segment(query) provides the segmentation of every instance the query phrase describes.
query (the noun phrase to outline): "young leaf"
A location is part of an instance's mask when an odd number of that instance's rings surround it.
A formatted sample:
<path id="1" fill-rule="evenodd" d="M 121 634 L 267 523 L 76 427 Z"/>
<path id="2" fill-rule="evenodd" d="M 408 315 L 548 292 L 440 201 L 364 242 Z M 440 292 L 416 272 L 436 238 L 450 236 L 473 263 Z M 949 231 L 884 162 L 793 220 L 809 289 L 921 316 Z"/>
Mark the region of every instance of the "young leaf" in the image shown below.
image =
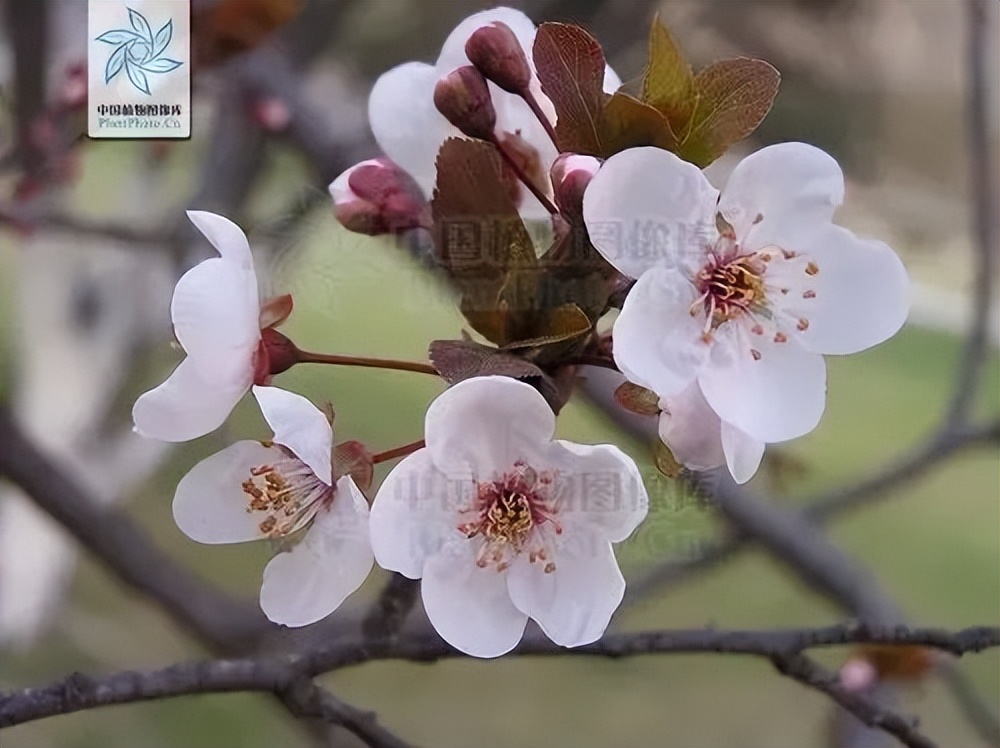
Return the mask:
<path id="1" fill-rule="evenodd" d="M 686 125 L 694 107 L 696 96 L 693 73 L 667 26 L 656 17 L 651 27 L 648 45 L 648 64 L 643 76 L 642 93 L 642 100 L 667 116 L 673 126 Z M 686 134 L 686 126 L 685 131 L 675 130 L 676 134 Z"/>
<path id="2" fill-rule="evenodd" d="M 603 90 L 605 59 L 599 43 L 589 34 L 577 26 L 558 23 L 543 23 L 538 27 L 533 48 L 533 58 L 542 89 L 552 102 L 557 114 L 556 133 L 560 150 L 591 154 L 600 153 L 602 149 L 599 125 L 606 95 Z"/>
<path id="3" fill-rule="evenodd" d="M 678 478 L 684 471 L 683 465 L 677 461 L 672 452 L 659 438 L 653 448 L 654 454 L 654 462 L 658 471 L 666 477 L 674 479 Z"/>
<path id="4" fill-rule="evenodd" d="M 478 280 L 492 279 L 500 282 L 511 268 L 535 266 L 536 261 L 533 244 L 502 178 L 501 160 L 494 147 L 484 142 L 451 138 L 442 145 L 437 158 L 437 180 L 431 205 L 438 259 L 452 277 L 459 281 L 460 288 L 464 279 Z"/>
<path id="5" fill-rule="evenodd" d="M 774 67 L 761 59 L 737 58 L 716 63 L 699 72 L 694 79 L 699 98 L 691 119 L 690 132 L 678 153 L 681 157 L 700 165 L 706 165 L 722 154 L 730 145 L 744 138 L 756 129 L 770 110 L 778 90 L 780 75 Z"/>
<path id="6" fill-rule="evenodd" d="M 621 407 L 630 412 L 639 415 L 658 415 L 660 411 L 659 399 L 655 392 L 630 382 L 624 382 L 614 391 L 614 398 Z"/>
<path id="7" fill-rule="evenodd" d="M 592 328 L 592 323 L 586 314 L 574 303 L 569 303 L 558 307 L 542 311 L 536 324 L 532 326 L 533 337 L 512 342 L 504 346 L 504 350 L 513 350 L 540 347 L 575 339 L 589 332 Z"/>
<path id="8" fill-rule="evenodd" d="M 677 148 L 678 140 L 673 131 L 668 118 L 655 108 L 623 92 L 618 92 L 608 98 L 601 114 L 601 149 L 600 156 L 607 157 L 627 148 L 643 146 L 654 146 L 672 151 Z"/>

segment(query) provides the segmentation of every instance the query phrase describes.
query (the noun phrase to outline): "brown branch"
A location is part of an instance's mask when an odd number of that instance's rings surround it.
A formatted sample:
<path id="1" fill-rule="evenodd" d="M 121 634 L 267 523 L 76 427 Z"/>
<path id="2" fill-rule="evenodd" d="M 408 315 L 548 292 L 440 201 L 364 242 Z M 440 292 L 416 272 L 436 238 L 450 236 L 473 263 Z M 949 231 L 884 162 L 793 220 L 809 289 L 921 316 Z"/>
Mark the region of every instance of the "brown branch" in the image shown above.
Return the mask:
<path id="1" fill-rule="evenodd" d="M 58 522 L 69 530 L 80 543 L 116 575 L 138 592 L 154 600 L 175 620 L 220 651 L 230 653 L 247 650 L 263 633 L 273 629 L 256 606 L 230 598 L 227 594 L 201 580 L 157 548 L 145 532 L 120 511 L 103 507 L 74 482 L 50 459 L 39 451 L 21 431 L 5 408 L 0 408 L 0 476 L 5 477 L 20 488 Z"/>
<path id="2" fill-rule="evenodd" d="M 997 156 L 990 133 L 989 92 L 991 88 L 989 52 L 993 32 L 989 21 L 993 0 L 968 0 L 968 73 L 968 107 L 967 111 L 969 160 L 973 206 L 972 231 L 976 263 L 972 304 L 973 318 L 954 383 L 954 392 L 949 410 L 948 423 L 954 425 L 964 423 L 978 393 L 989 350 L 990 307 L 996 292 L 1000 247 L 1000 216 L 997 209 L 1000 196 L 996 166 Z"/>
<path id="3" fill-rule="evenodd" d="M 0 728 L 53 716 L 104 706 L 201 693 L 257 691 L 291 694 L 302 714 L 321 717 L 351 730 L 372 745 L 403 745 L 374 722 L 374 718 L 327 695 L 310 692 L 310 679 L 327 672 L 372 661 L 393 659 L 426 662 L 465 656 L 431 633 L 417 632 L 393 640 L 343 640 L 285 657 L 184 663 L 148 673 L 123 672 L 95 679 L 78 673 L 49 686 L 21 690 L 0 696 Z M 920 742 L 910 722 L 858 696 L 847 694 L 835 683 L 835 677 L 814 665 L 806 668 L 797 658 L 807 649 L 860 643 L 930 647 L 958 656 L 1000 646 L 1000 628 L 980 627 L 954 631 L 900 627 L 878 627 L 850 622 L 821 628 L 735 631 L 690 629 L 611 634 L 593 644 L 573 649 L 560 648 L 541 635 L 527 638 L 512 652 L 512 656 L 594 656 L 618 659 L 640 655 L 710 653 L 758 656 L 775 662 L 783 673 L 829 695 L 860 720 L 894 734 L 908 745 L 931 746 L 930 741 Z"/>

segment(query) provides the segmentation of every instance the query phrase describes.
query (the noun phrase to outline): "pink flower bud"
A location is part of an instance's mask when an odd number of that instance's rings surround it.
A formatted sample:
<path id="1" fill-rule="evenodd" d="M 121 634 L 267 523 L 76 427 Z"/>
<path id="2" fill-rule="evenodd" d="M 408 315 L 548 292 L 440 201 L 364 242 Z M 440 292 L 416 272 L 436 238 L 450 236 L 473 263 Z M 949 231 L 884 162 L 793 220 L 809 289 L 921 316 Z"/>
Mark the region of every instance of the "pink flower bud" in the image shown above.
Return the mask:
<path id="1" fill-rule="evenodd" d="M 556 204 L 562 212 L 574 215 L 582 215 L 582 204 L 584 191 L 587 186 L 600 167 L 600 161 L 594 157 L 570 153 L 563 153 L 556 159 L 551 168 L 550 175 L 553 186 L 553 193 Z"/>
<path id="2" fill-rule="evenodd" d="M 416 187 L 410 184 L 408 176 L 389 160 L 383 158 L 364 161 L 341 174 L 328 188 L 334 201 L 334 212 L 341 224 L 351 231 L 374 236 L 417 228 L 426 225 L 426 206 L 416 195 Z"/>
<path id="3" fill-rule="evenodd" d="M 521 95 L 527 92 L 531 81 L 531 70 L 523 49 L 514 33 L 507 25 L 500 22 L 476 30 L 466 42 L 465 51 L 472 64 L 488 79 L 507 92 L 514 94 Z"/>
<path id="4" fill-rule="evenodd" d="M 442 78 L 437 82 L 434 92 L 434 103 L 439 112 L 464 134 L 471 137 L 489 141 L 493 139 L 496 122 L 496 114 L 486 80 L 476 68 L 470 65 L 458 68 Z"/>

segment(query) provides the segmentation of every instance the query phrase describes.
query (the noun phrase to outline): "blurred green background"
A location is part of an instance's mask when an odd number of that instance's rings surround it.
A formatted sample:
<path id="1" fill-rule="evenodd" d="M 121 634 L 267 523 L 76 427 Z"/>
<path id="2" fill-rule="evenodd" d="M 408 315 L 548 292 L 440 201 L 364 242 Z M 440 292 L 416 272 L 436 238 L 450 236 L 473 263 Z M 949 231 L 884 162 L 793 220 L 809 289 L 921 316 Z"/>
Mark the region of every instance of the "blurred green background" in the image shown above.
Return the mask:
<path id="1" fill-rule="evenodd" d="M 831 710 L 829 700 L 777 675 L 765 661 L 708 655 L 650 657 L 620 661 L 511 659 L 492 662 L 450 661 L 432 665 L 375 663 L 343 671 L 323 679 L 344 700 L 377 711 L 383 724 L 418 744 L 448 746 L 820 746 Z M 961 454 L 922 480 L 885 495 L 880 502 L 831 525 L 831 538 L 866 565 L 916 625 L 952 627 L 997 623 L 1000 618 L 1000 478 L 996 450 Z M 271 270 L 272 288 L 294 294 L 296 309 L 285 330 L 303 349 L 423 359 L 429 340 L 456 337 L 463 324 L 447 291 L 396 247 L 341 231 L 325 206 L 308 214 L 295 238 L 272 240 L 261 265 Z M 792 499 L 873 472 L 920 441 L 935 425 L 947 404 L 962 342 L 954 331 L 911 325 L 890 342 L 857 356 L 829 359 L 829 396 L 825 418 L 815 433 L 780 448 L 803 471 L 785 475 L 782 487 Z M 94 673 L 162 666 L 205 653 L 152 607 L 85 558 L 55 629 L 28 652 L 0 652 L 0 689 L 41 684 L 75 670 Z M 268 697 L 213 695 L 85 712 L 5 730 L 0 736 L 4 748 L 59 746 L 66 748 L 307 745 L 303 735 Z M 740 628 L 823 624 L 840 620 L 841 614 L 756 550 L 615 617 L 618 629 L 715 625 Z M 920 163 L 919 150 L 858 168 L 858 181 L 849 189 L 845 223 L 887 239 L 899 249 L 918 282 L 948 294 L 949 303 L 966 304 L 967 248 L 960 237 L 934 254 L 925 246 L 937 235 L 900 219 L 911 209 L 896 192 L 911 167 L 928 170 L 943 193 L 962 183 L 960 142 L 940 168 Z M 434 379 L 411 374 L 303 366 L 278 377 L 278 384 L 335 407 L 337 439 L 360 439 L 377 451 L 419 438 L 425 406 L 442 388 Z M 262 436 L 265 427 L 251 402 L 244 402 L 223 430 L 178 448 L 127 506 L 164 548 L 209 580 L 253 597 L 269 553 L 262 544 L 204 548 L 184 538 L 170 519 L 172 488 L 194 462 L 238 438 Z M 627 578 L 659 558 L 692 551 L 719 529 L 711 514 L 650 468 L 646 446 L 617 433 L 603 414 L 574 401 L 559 419 L 560 436 L 583 442 L 616 441 L 643 465 L 653 500 L 650 520 L 619 550 Z M 90 143 L 85 149 L 71 204 L 84 215 L 116 218 L 127 175 L 142 162 L 140 144 Z M 269 152 L 267 169 L 251 193 L 245 220 L 251 235 L 310 180 L 308 165 L 280 146 Z M 930 680 L 903 688 L 904 710 L 920 713 L 922 729 L 945 745 L 975 745 L 978 741 L 939 682 Z M 0 233 L 0 353 L 4 362 L 0 396 L 9 397 L 19 240 Z M 958 138 L 960 97 L 946 87 L 935 105 L 907 90 L 889 89 L 878 105 L 898 110 L 937 111 Z M 163 166 L 179 212 L 206 144 L 197 139 L 173 148 Z M 990 703 L 1000 703 L 1000 655 L 995 650 L 959 664 Z M 800 125 L 807 140 L 820 103 L 792 89 L 773 125 L 779 133 Z M 134 394 L 159 381 L 177 356 L 165 344 L 131 386 Z M 1000 406 L 1000 366 L 994 347 L 978 414 L 995 414 Z M 899 141 L 876 131 L 845 160 L 865 163 L 864 153 L 896 151 Z M 376 572 L 350 604 L 362 607 L 385 579 Z M 683 27 L 691 4 L 673 3 L 663 13 Z M 832 650 L 820 656 L 830 667 L 840 665 L 847 652 Z M 952 234 L 964 238 L 966 217 L 960 214 Z M 764 491 L 773 487 L 766 473 L 753 483 Z M 645 20 L 636 19 L 636 39 L 644 37 Z M 808 80 L 807 72 L 792 70 L 791 80 Z M 799 54 L 799 40 L 788 43 L 788 55 Z M 933 318 L 935 306 L 928 302 L 920 313 Z M 434 50 L 444 31 L 423 46 Z M 713 47 L 696 36 L 695 49 Z"/>

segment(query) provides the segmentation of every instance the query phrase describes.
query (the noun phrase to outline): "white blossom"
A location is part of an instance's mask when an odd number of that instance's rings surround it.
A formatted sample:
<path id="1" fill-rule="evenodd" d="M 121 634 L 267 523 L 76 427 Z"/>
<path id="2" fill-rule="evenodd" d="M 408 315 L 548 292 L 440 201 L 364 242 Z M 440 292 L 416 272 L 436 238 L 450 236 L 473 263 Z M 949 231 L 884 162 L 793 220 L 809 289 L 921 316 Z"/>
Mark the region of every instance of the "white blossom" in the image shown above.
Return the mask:
<path id="1" fill-rule="evenodd" d="M 602 635 L 626 588 L 611 545 L 626 539 L 646 516 L 648 499 L 635 463 L 612 445 L 586 446 L 553 439 L 555 416 L 541 395 L 529 385 L 509 378 L 493 376 L 468 379 L 453 386 L 435 400 L 426 412 L 425 447 L 404 459 L 387 477 L 373 502 L 371 522 L 373 548 L 379 565 L 414 579 L 422 577 L 422 597 L 428 617 L 440 635 L 454 647 L 473 656 L 494 657 L 511 650 L 520 639 L 528 618 L 533 618 L 555 643 L 570 647 L 593 642 Z"/>
<path id="2" fill-rule="evenodd" d="M 173 514 L 178 527 L 193 540 L 211 545 L 265 539 L 296 543 L 273 558 L 265 568 L 259 605 L 271 621 L 291 626 L 304 626 L 326 617 L 363 583 L 373 564 L 369 532 L 367 500 L 348 475 L 335 480 L 332 471 L 333 430 L 325 415 L 303 397 L 274 387 L 254 386 L 253 392 L 274 435 L 272 442 L 240 441 L 197 464 L 178 484 L 173 504 Z"/>
<path id="3" fill-rule="evenodd" d="M 761 442 L 776 442 L 799 436 L 815 428 L 825 407 L 826 371 L 822 355 L 857 352 L 888 339 L 902 326 L 908 311 L 908 277 L 897 255 L 884 242 L 860 238 L 830 221 L 844 194 L 844 178 L 836 161 L 821 150 L 798 142 L 764 148 L 740 162 L 720 196 L 698 168 L 663 150 L 649 147 L 630 149 L 610 157 L 590 183 L 584 197 L 584 216 L 593 242 L 602 255 L 622 273 L 637 279 L 613 328 L 613 357 L 626 377 L 669 400 L 695 384 L 723 423 Z"/>

